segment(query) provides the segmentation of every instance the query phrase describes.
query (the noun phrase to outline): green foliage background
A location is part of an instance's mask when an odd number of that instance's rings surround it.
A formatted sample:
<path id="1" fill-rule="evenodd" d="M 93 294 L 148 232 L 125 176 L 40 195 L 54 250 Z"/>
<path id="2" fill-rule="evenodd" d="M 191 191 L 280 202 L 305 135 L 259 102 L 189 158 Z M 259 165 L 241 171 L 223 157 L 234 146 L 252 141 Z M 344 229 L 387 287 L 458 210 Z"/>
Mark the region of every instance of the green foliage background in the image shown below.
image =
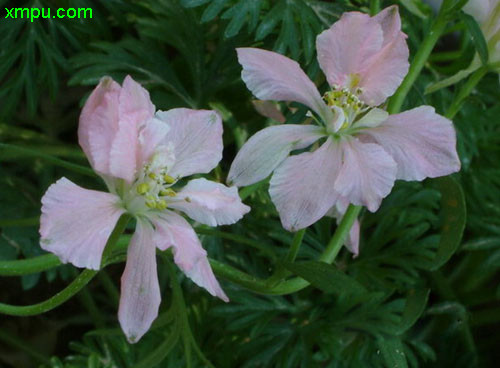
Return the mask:
<path id="1" fill-rule="evenodd" d="M 454 119 L 463 169 L 453 177 L 416 183 L 399 182 L 377 213 L 362 212 L 361 253 L 356 259 L 343 249 L 332 267 L 314 263 L 335 230 L 335 223 L 326 217 L 307 230 L 296 263 L 281 265 L 313 285 L 293 295 L 277 296 L 260 295 L 230 281 L 221 281 L 232 302 L 226 305 L 208 295 L 171 268 L 168 255 L 159 256 L 159 272 L 163 298 L 160 314 L 151 331 L 136 345 L 128 345 L 117 324 L 117 292 L 123 263 L 111 265 L 67 303 L 43 315 L 28 317 L 0 316 L 0 366 L 10 367 L 197 367 L 210 366 L 222 367 L 493 367 L 500 357 L 500 285 L 500 92 L 497 73 L 489 73 L 479 82 Z M 99 179 L 63 166 L 55 158 L 83 166 L 89 166 L 75 140 L 79 110 L 90 90 L 104 74 L 120 81 L 129 73 L 149 90 L 158 109 L 165 110 L 176 106 L 218 109 L 224 119 L 224 159 L 211 176 L 222 182 L 237 151 L 249 136 L 274 122 L 259 115 L 252 104 L 252 97 L 241 80 L 235 47 L 249 46 L 272 49 L 297 60 L 318 85 L 326 86 L 315 57 L 315 36 L 336 21 L 343 12 L 355 10 L 367 12 L 396 3 L 392 1 L 252 0 L 140 0 L 136 1 L 38 0 L 25 2 L 0 0 L 0 7 L 93 8 L 93 19 L 0 19 L 0 276 L 4 262 L 42 255 L 37 231 L 41 197 L 49 185 L 63 175 L 88 188 L 104 188 Z M 294 235 L 283 230 L 264 185 L 249 193 L 246 201 L 253 211 L 236 225 L 215 230 L 197 229 L 211 258 L 265 279 L 281 264 Z M 428 103 L 444 115 L 463 83 L 425 95 L 425 87 L 468 66 L 479 46 L 471 37 L 471 30 L 458 14 L 450 17 L 447 28 L 406 99 L 404 109 Z M 70 283 L 78 271 L 67 264 L 41 273 L 0 278 L 0 302 L 26 306 L 49 298 Z M 430 8 L 418 0 L 401 1 L 400 11 L 412 58 L 416 54 L 435 17 Z M 288 121 L 303 121 L 307 110 L 293 103 L 293 112 L 281 104 Z"/>

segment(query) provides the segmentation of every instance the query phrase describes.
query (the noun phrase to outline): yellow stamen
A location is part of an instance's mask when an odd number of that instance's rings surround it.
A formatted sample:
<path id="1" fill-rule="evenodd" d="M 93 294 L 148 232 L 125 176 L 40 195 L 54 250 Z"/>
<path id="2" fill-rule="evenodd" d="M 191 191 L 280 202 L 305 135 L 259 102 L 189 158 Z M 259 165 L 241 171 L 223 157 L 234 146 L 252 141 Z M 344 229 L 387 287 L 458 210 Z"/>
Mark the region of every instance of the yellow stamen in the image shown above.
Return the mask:
<path id="1" fill-rule="evenodd" d="M 172 197 L 176 196 L 176 192 L 173 190 L 169 188 L 165 189 L 163 189 L 160 191 L 160 195 L 163 196 L 167 196 Z"/>
<path id="2" fill-rule="evenodd" d="M 150 188 L 148 183 L 142 183 L 137 186 L 137 193 L 141 195 L 143 195 L 148 192 Z"/>
<path id="3" fill-rule="evenodd" d="M 156 208 L 159 210 L 163 210 L 167 208 L 167 202 L 164 200 L 160 200 L 156 202 Z"/>
<path id="4" fill-rule="evenodd" d="M 166 173 L 163 177 L 163 178 L 165 182 L 165 183 L 170 184 L 171 184 L 175 183 L 176 179 L 171 176 L 167 174 Z"/>

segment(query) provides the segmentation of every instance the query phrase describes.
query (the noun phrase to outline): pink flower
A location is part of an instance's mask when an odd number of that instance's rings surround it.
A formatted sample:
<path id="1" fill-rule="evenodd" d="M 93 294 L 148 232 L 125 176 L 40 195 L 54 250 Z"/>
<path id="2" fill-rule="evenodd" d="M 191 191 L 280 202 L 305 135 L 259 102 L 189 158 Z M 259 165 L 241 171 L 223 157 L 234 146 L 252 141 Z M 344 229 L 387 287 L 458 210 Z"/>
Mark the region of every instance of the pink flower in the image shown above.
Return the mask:
<path id="1" fill-rule="evenodd" d="M 206 252 L 190 224 L 175 211 L 182 211 L 198 222 L 212 226 L 236 223 L 250 209 L 240 201 L 237 190 L 202 178 L 191 180 L 181 190 L 175 185 L 179 179 L 197 173 L 209 173 L 222 158 L 222 124 L 219 116 L 213 111 L 185 109 L 181 108 L 156 112 L 147 91 L 127 75 L 122 86 L 107 77 L 103 78 L 87 100 L 80 117 L 79 142 L 94 169 L 104 180 L 110 193 L 84 189 L 64 178 L 51 185 L 42 199 L 42 211 L 40 231 L 42 248 L 57 255 L 63 261 L 81 267 L 99 270 L 104 247 L 119 217 L 126 212 L 136 217 L 137 227 L 129 246 L 126 265 L 121 281 L 121 295 L 118 315 L 121 326 L 130 343 L 138 341 L 156 318 L 161 300 L 156 267 L 156 249 L 165 250 L 172 247 L 176 264 L 197 284 L 224 301 L 229 301 L 215 278 L 208 261 Z"/>
<path id="2" fill-rule="evenodd" d="M 423 106 L 402 113 L 389 116 L 387 112 L 377 107 L 393 94 L 408 71 L 408 49 L 396 6 L 391 6 L 373 17 L 357 12 L 346 13 L 330 28 L 317 36 L 318 61 L 332 89 L 322 97 L 316 87 L 295 61 L 276 53 L 254 48 L 237 49 L 239 61 L 243 67 L 242 79 L 257 98 L 265 100 L 279 100 L 296 101 L 306 105 L 320 118 L 317 125 L 279 125 L 266 128 L 251 137 L 238 153 L 230 169 L 228 182 L 241 187 L 264 179 L 273 172 L 269 191 L 285 228 L 291 231 L 307 227 L 320 219 L 340 201 L 366 206 L 370 211 L 376 211 L 384 197 L 388 195 L 396 179 L 415 180 L 446 175 L 460 170 L 460 162 L 456 152 L 456 137 L 452 122 L 437 114 L 431 106 Z M 306 148 L 315 142 L 321 143 L 316 150 L 289 156 L 292 151 Z M 356 250 L 358 235 L 352 237 L 351 249 Z"/>

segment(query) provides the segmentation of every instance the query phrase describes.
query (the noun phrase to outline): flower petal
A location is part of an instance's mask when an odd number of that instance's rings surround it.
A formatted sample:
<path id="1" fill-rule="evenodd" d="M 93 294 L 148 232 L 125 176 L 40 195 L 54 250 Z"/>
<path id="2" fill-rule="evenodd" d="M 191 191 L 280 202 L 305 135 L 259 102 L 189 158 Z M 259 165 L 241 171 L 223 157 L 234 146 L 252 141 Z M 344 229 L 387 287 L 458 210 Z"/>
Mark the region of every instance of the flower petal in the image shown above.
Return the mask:
<path id="1" fill-rule="evenodd" d="M 256 48 L 237 48 L 238 62 L 243 66 L 242 79 L 249 90 L 258 98 L 264 100 L 291 101 L 297 101 L 309 107 L 316 112 L 325 120 L 329 119 L 328 110 L 321 97 L 315 85 L 303 71 L 297 62 L 277 53 Z"/>
<path id="2" fill-rule="evenodd" d="M 348 87 L 349 82 L 348 78 L 350 74 L 355 74 L 359 73 L 367 67 L 367 61 L 381 49 L 383 41 L 383 33 L 380 24 L 365 14 L 357 12 L 343 13 L 343 16 L 328 29 L 324 31 L 317 37 L 316 42 L 319 63 L 330 85 L 336 85 Z"/>
<path id="3" fill-rule="evenodd" d="M 409 52 L 405 39 L 406 35 L 400 31 L 401 24 L 397 6 L 392 6 L 385 9 L 376 16 L 371 18 L 365 14 L 354 12 L 345 13 L 331 28 L 319 35 L 317 39 L 318 59 L 331 85 L 336 84 L 350 89 L 354 92 L 354 87 L 361 87 L 363 92 L 360 97 L 367 105 L 375 106 L 384 102 L 397 88 L 401 83 L 409 68 L 408 58 Z"/>
<path id="4" fill-rule="evenodd" d="M 173 212 L 166 210 L 152 219 L 156 229 L 155 236 L 155 241 L 158 247 L 163 250 L 173 247 L 174 251 L 174 261 L 188 277 L 192 279 L 197 285 L 206 289 L 210 294 L 219 298 L 227 302 L 229 300 L 220 286 L 214 275 L 208 262 L 207 255 L 191 225 L 185 219 Z"/>
<path id="5" fill-rule="evenodd" d="M 109 237 L 115 226 L 118 219 L 125 211 L 119 207 L 119 198 L 112 194 L 81 188 L 64 177 L 49 187 L 42 199 L 42 214 L 40 220 L 41 247 L 45 250 L 56 254 L 63 263 L 71 262 L 74 266 L 99 270 L 103 251 Z"/>
<path id="6" fill-rule="evenodd" d="M 354 123 L 354 128 L 372 128 L 378 126 L 385 121 L 386 121 L 389 115 L 386 111 L 378 108 L 372 108 L 360 119 Z"/>
<path id="7" fill-rule="evenodd" d="M 278 210 L 283 227 L 291 232 L 307 227 L 322 218 L 332 206 L 338 197 L 333 185 L 341 163 L 341 157 L 338 153 L 337 146 L 330 138 L 314 152 L 308 152 L 287 158 L 275 171 L 271 179 L 269 191 L 272 200 Z"/>
<path id="8" fill-rule="evenodd" d="M 378 127 L 362 131 L 371 137 L 389 153 L 397 163 L 397 171 L 396 178 L 406 180 L 422 180 L 427 177 L 432 177 L 444 176 L 460 170 L 460 162 L 456 150 L 456 135 L 451 121 L 435 113 L 434 107 L 423 106 L 398 114 L 392 115 Z"/>
<path id="9" fill-rule="evenodd" d="M 111 146 L 110 157 L 110 172 L 112 176 L 123 179 L 129 183 L 133 181 L 138 170 L 138 162 L 140 162 L 140 155 L 141 151 L 139 141 L 139 132 L 144 125 L 153 119 L 155 107 L 151 102 L 148 92 L 141 85 L 136 82 L 128 75 L 124 80 L 119 99 L 119 126 Z"/>
<path id="10" fill-rule="evenodd" d="M 121 278 L 121 289 L 118 316 L 121 327 L 130 343 L 135 343 L 148 331 L 152 323 L 156 319 L 161 299 L 157 272 L 156 255 L 156 248 L 153 241 L 153 228 L 151 224 L 145 220 L 139 218 L 137 222 L 137 226 L 128 248 L 126 266 Z"/>
<path id="11" fill-rule="evenodd" d="M 90 163 L 94 170 L 102 174 L 109 175 L 109 160 L 111 145 L 117 130 L 119 118 L 118 111 L 119 97 L 121 88 L 120 85 L 108 77 L 103 77 L 98 85 L 93 91 L 87 100 L 80 115 L 78 133 L 79 143 L 88 158 Z"/>
<path id="12" fill-rule="evenodd" d="M 241 148 L 231 166 L 227 180 L 231 185 L 242 186 L 248 185 L 264 179 L 287 157 L 292 150 L 305 148 L 320 138 L 325 135 L 324 130 L 317 126 L 309 125 L 295 125 L 289 124 L 269 127 L 261 130 L 251 137 Z"/>
<path id="13" fill-rule="evenodd" d="M 223 144 L 222 141 L 222 122 L 220 117 L 216 112 L 207 110 L 194 110 L 182 108 L 178 108 L 167 111 L 161 111 L 157 112 L 156 117 L 171 126 L 164 143 L 172 143 L 174 147 L 175 163 L 173 167 L 169 169 L 169 175 L 176 177 L 183 177 L 197 173 L 208 173 L 216 166 L 222 157 Z"/>
<path id="14" fill-rule="evenodd" d="M 173 202 L 169 203 L 169 207 L 185 212 L 190 217 L 196 221 L 210 226 L 225 225 L 233 224 L 242 218 L 245 214 L 249 212 L 250 208 L 242 203 L 236 187 L 227 187 L 222 184 L 207 180 L 202 178 L 192 180 L 178 193 Z"/>
<path id="15" fill-rule="evenodd" d="M 153 118 L 145 124 L 142 128 L 139 133 L 139 137 L 140 151 L 139 160 L 137 163 L 138 167 L 142 167 L 151 160 L 152 156 L 155 152 L 160 144 L 165 140 L 165 138 L 170 130 L 170 126 L 163 121 L 156 118 Z M 161 150 L 164 151 L 165 149 Z"/>
<path id="16" fill-rule="evenodd" d="M 340 195 L 347 198 L 348 201 L 356 205 L 363 205 L 373 212 L 377 210 L 383 198 L 389 194 L 394 184 L 397 169 L 396 164 L 392 158 L 382 147 L 377 144 L 371 143 L 363 143 L 356 138 L 352 138 L 341 143 L 343 158 L 343 163 L 336 180 L 334 186 Z"/>

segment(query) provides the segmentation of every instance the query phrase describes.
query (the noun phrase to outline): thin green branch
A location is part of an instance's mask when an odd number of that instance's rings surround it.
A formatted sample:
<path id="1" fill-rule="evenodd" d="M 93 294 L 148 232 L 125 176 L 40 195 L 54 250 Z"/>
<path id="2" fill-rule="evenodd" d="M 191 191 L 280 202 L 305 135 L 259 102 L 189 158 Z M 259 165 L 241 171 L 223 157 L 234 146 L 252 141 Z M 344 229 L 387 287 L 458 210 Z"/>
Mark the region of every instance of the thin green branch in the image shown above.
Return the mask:
<path id="1" fill-rule="evenodd" d="M 18 306 L 0 303 L 0 313 L 17 316 L 27 316 L 41 314 L 51 310 L 62 304 L 79 292 L 96 275 L 98 271 L 92 270 L 85 270 L 79 274 L 73 282 L 64 289 L 46 301 L 32 305 L 24 306 Z M 118 241 L 124 230 L 130 218 L 127 214 L 121 217 L 109 238 L 106 245 L 103 257 L 103 264 L 106 265 L 107 257 Z M 47 256 L 46 260 L 50 262 L 52 259 Z"/>
<path id="2" fill-rule="evenodd" d="M 445 116 L 450 119 L 453 119 L 460 109 L 465 98 L 470 95 L 470 94 L 474 88 L 479 82 L 487 73 L 489 69 L 488 67 L 481 67 L 472 74 L 462 86 L 456 95 L 454 99 L 448 109 Z"/>
<path id="3" fill-rule="evenodd" d="M 21 154 L 27 157 L 33 157 L 42 159 L 50 163 L 79 173 L 87 176 L 96 177 L 95 172 L 90 168 L 69 162 L 41 152 L 36 150 L 10 144 L 0 143 L 0 156 L 4 150 L 5 151 Z"/>
<path id="4" fill-rule="evenodd" d="M 387 110 L 391 114 L 399 113 L 406 97 L 419 75 L 432 52 L 433 49 L 438 40 L 443 33 L 448 22 L 448 14 L 445 10 L 447 7 L 449 2 L 443 0 L 443 3 L 437 17 L 431 27 L 429 32 L 423 40 L 410 66 L 408 73 L 394 95 L 390 98 Z"/>

